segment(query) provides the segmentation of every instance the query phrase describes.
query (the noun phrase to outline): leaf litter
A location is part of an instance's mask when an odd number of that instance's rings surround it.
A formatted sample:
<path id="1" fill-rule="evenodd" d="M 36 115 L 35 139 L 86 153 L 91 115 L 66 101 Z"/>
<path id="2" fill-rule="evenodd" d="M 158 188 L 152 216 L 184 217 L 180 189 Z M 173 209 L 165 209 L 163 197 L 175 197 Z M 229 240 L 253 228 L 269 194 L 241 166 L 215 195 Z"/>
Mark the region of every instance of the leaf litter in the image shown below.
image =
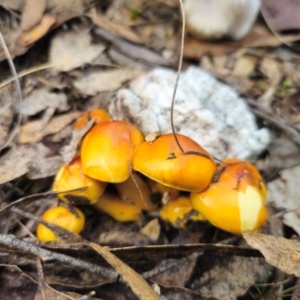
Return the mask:
<path id="1" fill-rule="evenodd" d="M 15 186 L 22 175 L 36 182 L 54 175 L 63 160 L 70 161 L 75 154 L 84 131 L 75 135 L 71 130 L 72 123 L 86 107 L 103 107 L 118 112 L 117 118 L 127 118 L 146 127 L 148 119 L 139 119 L 134 107 L 128 100 L 142 98 L 143 105 L 152 95 L 160 99 L 162 87 L 155 87 L 155 93 L 148 90 L 149 80 L 127 97 L 120 98 L 120 94 L 131 89 L 150 66 L 171 66 L 177 61 L 180 20 L 177 1 L 156 1 L 152 4 L 133 0 L 124 6 L 122 1 L 115 0 L 110 5 L 104 3 L 96 8 L 90 8 L 88 2 L 75 1 L 73 9 L 64 15 L 70 2 L 55 6 L 52 15 L 56 21 L 55 25 L 43 26 L 48 17 L 51 1 L 39 2 L 39 13 L 30 18 L 35 1 L 28 1 L 25 9 L 16 1 L 8 1 L 4 7 L 21 13 L 21 23 L 8 10 L 11 20 L 4 35 L 13 58 L 25 52 L 24 58 L 29 66 L 50 62 L 50 68 L 25 76 L 21 86 L 26 91 L 22 111 L 24 115 L 18 136 L 0 156 L 1 175 L 0 206 L 11 204 L 18 198 L 6 190 L 7 182 Z M 83 236 L 89 240 L 109 245 L 118 244 L 118 248 L 111 252 L 95 244 L 91 244 L 106 255 L 120 273 L 124 274 L 136 295 L 146 293 L 146 297 L 158 297 L 147 282 L 147 288 L 140 289 L 145 282 L 135 275 L 152 271 L 157 274 L 151 278 L 155 288 L 165 299 L 232 299 L 244 294 L 254 282 L 261 282 L 267 268 L 263 259 L 253 252 L 247 257 L 236 256 L 236 251 L 229 247 L 227 254 L 204 250 L 190 257 L 193 248 L 190 244 L 223 242 L 229 235 L 221 232 L 206 224 L 189 224 L 186 229 L 178 230 L 161 221 L 150 224 L 153 217 L 149 214 L 138 224 L 119 224 L 89 207 L 84 207 L 85 212 L 89 217 Z M 260 119 L 259 131 L 265 128 L 273 134 L 267 138 L 260 138 L 261 148 L 248 156 L 257 161 L 257 155 L 265 148 L 265 154 L 260 156 L 258 164 L 265 173 L 270 191 L 269 202 L 276 212 L 297 208 L 298 190 L 297 186 L 299 155 L 298 145 L 284 141 L 285 148 L 275 143 L 277 137 L 298 140 L 298 113 L 299 57 L 281 45 L 300 39 L 296 34 L 274 36 L 264 24 L 258 22 L 244 40 L 236 42 L 225 41 L 216 43 L 200 42 L 187 35 L 185 53 L 186 64 L 200 65 L 218 79 L 232 87 L 246 99 Z M 99 297 L 126 299 L 135 298 L 134 294 L 121 283 L 99 280 L 88 271 L 82 272 L 76 267 L 65 263 L 59 268 L 47 261 L 44 265 L 45 281 L 42 291 L 62 298 L 60 291 L 65 290 L 81 292 L 76 286 L 80 282 L 75 276 L 63 281 L 61 274 L 76 272 L 78 278 L 89 279 L 81 283 L 82 287 L 95 288 Z M 258 249 L 269 263 L 289 274 L 294 273 L 297 277 L 297 244 L 294 240 L 266 235 L 248 233 L 243 236 L 251 246 Z M 16 278 L 20 278 L 20 286 L 27 284 L 31 287 L 27 292 L 29 299 L 36 293 L 37 281 L 27 278 L 36 272 L 21 269 L 22 264 L 6 249 L 4 258 L 12 258 L 12 265 L 4 263 L 2 268 L 3 274 L 15 270 L 3 283 L 10 288 Z M 8 99 L 0 102 L 0 144 L 5 142 L 14 123 L 14 119 L 18 111 L 6 89 L 2 89 L 1 94 Z M 49 249 L 47 255 L 54 255 L 58 252 L 64 252 L 72 257 L 81 256 L 95 267 L 102 264 L 108 266 L 98 257 L 84 254 L 86 249 L 74 245 L 72 241 Z M 284 215 L 284 223 L 291 227 L 299 234 L 299 216 L 296 210 Z M 33 44 L 43 36 L 49 44 L 49 52 L 45 53 L 39 43 Z M 215 147 L 222 154 L 229 149 L 226 144 L 218 141 Z M 136 270 L 132 273 L 125 264 L 109 254 L 113 253 Z M 122 245 L 144 245 L 136 250 L 122 248 Z M 173 244 L 187 244 L 186 250 L 177 251 Z M 171 98 L 169 94 L 162 102 L 168 111 Z M 183 117 L 176 120 L 176 126 L 183 126 L 187 120 Z M 190 95 L 180 94 L 177 105 L 185 99 L 190 100 Z M 64 27 L 57 28 L 52 36 L 46 33 L 63 23 Z M 26 210 L 34 212 L 34 206 L 28 201 Z M 136 61 L 139 70 L 132 70 L 131 61 Z M 167 250 L 159 250 L 158 245 L 171 245 Z M 15 60 L 18 70 L 24 71 L 24 66 Z M 1 81 L 9 76 L 8 69 L 5 74 L 1 74 Z M 138 253 L 144 253 L 144 258 L 137 262 Z M 156 104 L 146 109 L 155 113 Z M 153 12 L 152 7 L 159 7 L 159 14 Z M 20 250 L 15 249 L 15 257 L 20 257 Z M 48 286 L 49 282 L 55 283 L 54 290 Z M 82 18 L 64 23 L 70 19 L 78 16 Z M 36 267 L 36 260 L 31 259 L 31 265 Z M 186 238 L 179 239 L 182 233 L 187 234 Z M 33 60 L 31 55 L 35 50 L 37 54 Z M 268 223 L 263 231 L 269 233 Z M 24 30 L 18 35 L 18 26 Z M 18 290 L 9 290 L 18 296 Z M 125 69 L 120 66 L 114 66 L 123 62 Z M 37 245 L 35 254 L 42 249 Z M 162 131 L 160 127 L 150 131 Z M 8 233 L 16 233 L 12 227 Z M 277 24 L 274 31 L 281 29 Z M 285 267 L 280 258 L 287 262 Z M 1 61 L 5 58 L 0 52 Z M 143 99 L 145 91 L 149 94 Z M 37 293 L 36 300 L 42 294 Z M 256 99 L 255 106 L 251 99 Z M 28 248 L 33 247 L 30 241 Z"/>

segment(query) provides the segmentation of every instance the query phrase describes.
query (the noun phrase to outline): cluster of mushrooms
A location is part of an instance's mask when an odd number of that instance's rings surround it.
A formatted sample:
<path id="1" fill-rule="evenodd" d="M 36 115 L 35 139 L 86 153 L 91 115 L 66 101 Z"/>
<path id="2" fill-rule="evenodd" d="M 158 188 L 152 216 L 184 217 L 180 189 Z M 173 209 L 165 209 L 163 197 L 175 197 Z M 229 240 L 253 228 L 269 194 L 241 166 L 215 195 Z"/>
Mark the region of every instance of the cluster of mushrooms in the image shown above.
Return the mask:
<path id="1" fill-rule="evenodd" d="M 217 165 L 211 155 L 191 138 L 180 134 L 176 134 L 176 139 L 172 133 L 163 135 L 153 134 L 144 138 L 140 130 L 128 122 L 111 120 L 109 115 L 103 109 L 94 109 L 88 113 L 84 112 L 74 125 L 75 129 L 83 128 L 89 119 L 94 119 L 94 124 L 82 139 L 77 156 L 68 164 L 64 164 L 56 175 L 53 185 L 53 190 L 59 192 L 58 197 L 63 201 L 73 205 L 77 203 L 90 203 L 119 222 L 139 221 L 143 211 L 154 211 L 159 209 L 160 217 L 178 227 L 184 227 L 188 220 L 202 221 L 206 220 L 221 229 L 233 233 L 238 234 L 244 231 L 255 231 L 263 225 L 267 218 L 266 199 L 267 188 L 258 170 L 251 164 L 242 160 L 233 158 L 225 160 Z M 77 208 L 72 210 L 62 206 L 57 206 L 46 211 L 42 217 L 46 221 L 51 222 L 65 229 L 78 233 L 83 229 L 85 222 L 84 214 Z M 37 228 L 37 238 L 43 242 L 56 240 L 55 234 L 43 224 L 39 224 Z M 158 193 L 164 196 L 158 201 L 154 196 Z M 82 187 L 86 189 L 77 189 Z"/>

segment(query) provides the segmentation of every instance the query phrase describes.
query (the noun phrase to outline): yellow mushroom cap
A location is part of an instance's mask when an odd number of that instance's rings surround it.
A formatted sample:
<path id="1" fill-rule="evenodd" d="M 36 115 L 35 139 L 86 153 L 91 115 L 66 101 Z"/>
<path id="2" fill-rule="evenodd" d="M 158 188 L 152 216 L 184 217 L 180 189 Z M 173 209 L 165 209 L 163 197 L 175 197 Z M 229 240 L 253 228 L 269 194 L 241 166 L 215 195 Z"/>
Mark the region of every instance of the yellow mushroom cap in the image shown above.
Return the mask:
<path id="1" fill-rule="evenodd" d="M 111 122 L 106 122 L 96 125 L 87 133 L 83 139 L 80 151 L 81 155 L 83 172 L 87 175 L 98 180 L 114 183 L 125 181 L 130 175 L 130 166 L 134 149 L 143 142 L 143 136 L 139 130 L 134 126 L 126 122 L 120 121 L 113 121 Z"/>
<path id="2" fill-rule="evenodd" d="M 139 207 L 133 204 L 127 203 L 122 200 L 119 196 L 112 193 L 107 192 L 106 191 L 94 205 L 96 208 L 104 212 L 110 216 L 117 221 L 121 222 L 138 221 L 140 220 L 140 218 L 142 211 Z"/>
<path id="3" fill-rule="evenodd" d="M 211 181 L 217 167 L 207 151 L 205 150 L 193 140 L 181 134 L 177 134 L 178 139 L 183 148 L 186 152 L 191 151 L 200 153 L 206 155 L 206 157 L 194 154 L 182 153 L 175 140 L 173 134 L 166 134 L 160 136 L 152 142 L 145 142 L 135 151 L 133 159 L 133 169 L 142 173 L 146 176 L 164 185 L 183 191 L 201 191 L 207 187 Z"/>
<path id="4" fill-rule="evenodd" d="M 228 158 L 221 163 L 218 167 L 217 174 L 220 169 L 220 175 L 218 181 L 225 182 L 233 188 L 237 188 L 237 190 L 242 191 L 249 185 L 253 186 L 258 188 L 258 190 L 261 195 L 263 201 L 266 202 L 267 189 L 265 184 L 261 175 L 255 166 L 248 162 L 239 159 L 233 158 Z"/>
<path id="5" fill-rule="evenodd" d="M 261 176 L 254 166 L 248 163 L 238 160 L 226 160 L 227 164 L 220 164 L 224 168 L 219 177 L 217 182 L 213 183 L 204 191 L 191 193 L 190 197 L 193 208 L 204 216 L 210 222 L 217 227 L 226 231 L 234 233 L 240 233 L 246 231 L 254 231 L 258 229 L 263 225 L 267 218 L 267 210 L 265 205 L 266 197 L 266 185 L 261 181 Z"/>
<path id="6" fill-rule="evenodd" d="M 57 192 L 65 191 L 79 188 L 84 187 L 88 187 L 83 190 L 74 191 L 63 193 L 58 194 L 58 196 L 61 200 L 68 203 L 71 197 L 75 197 L 74 199 L 76 202 L 76 197 L 80 200 L 85 200 L 91 203 L 95 203 L 103 193 L 106 187 L 107 183 L 96 180 L 86 175 L 82 171 L 80 157 L 76 156 L 69 164 L 65 164 L 61 167 L 56 176 L 54 180 L 53 186 L 53 190 Z M 70 197 L 68 200 L 68 196 Z"/>
<path id="7" fill-rule="evenodd" d="M 80 233 L 84 227 L 85 223 L 85 217 L 81 210 L 75 208 L 77 216 L 71 213 L 67 208 L 58 206 L 60 207 L 54 207 L 49 209 L 43 214 L 41 218 L 45 221 L 54 224 L 71 232 Z M 38 224 L 36 231 L 37 237 L 41 242 L 45 242 L 56 241 L 56 237 L 53 231 L 48 228 L 42 224 Z"/>

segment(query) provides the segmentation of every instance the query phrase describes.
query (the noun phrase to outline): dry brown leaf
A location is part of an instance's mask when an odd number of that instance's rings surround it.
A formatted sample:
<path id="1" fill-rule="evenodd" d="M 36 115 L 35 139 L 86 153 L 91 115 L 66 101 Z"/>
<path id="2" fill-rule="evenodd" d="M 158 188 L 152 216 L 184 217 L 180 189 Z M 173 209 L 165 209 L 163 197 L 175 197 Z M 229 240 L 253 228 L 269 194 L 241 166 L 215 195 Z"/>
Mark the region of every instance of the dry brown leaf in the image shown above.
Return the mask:
<path id="1" fill-rule="evenodd" d="M 285 119 L 287 123 L 293 125 L 296 129 L 300 130 L 300 110 L 299 106 L 300 94 L 300 90 L 298 89 L 297 91 L 289 95 L 279 103 L 277 110 L 283 118 L 284 119 Z"/>
<path id="2" fill-rule="evenodd" d="M 21 27 L 22 31 L 27 31 L 29 30 L 40 22 L 43 16 L 43 14 L 46 8 L 47 2 L 47 0 L 26 0 L 24 6 L 22 13 L 21 20 Z"/>
<path id="3" fill-rule="evenodd" d="M 290 42 L 298 40 L 299 36 L 295 35 L 285 36 L 280 37 L 280 40 L 270 31 L 264 26 L 256 24 L 253 27 L 250 32 L 245 38 L 240 41 L 236 42 L 230 42 L 228 41 L 215 43 L 211 43 L 201 42 L 195 39 L 190 37 L 186 39 L 185 47 L 184 52 L 184 57 L 190 59 L 200 59 L 204 54 L 221 55 L 232 52 L 241 48 L 268 47 L 276 47 L 280 45 L 284 42 Z"/>
<path id="4" fill-rule="evenodd" d="M 13 114 L 10 106 L 8 105 L 6 105 L 0 108 L 0 148 L 6 143 L 10 128 L 11 125 L 13 120 Z"/>
<path id="5" fill-rule="evenodd" d="M 30 164 L 29 166 L 29 170 L 30 170 L 27 174 L 28 178 L 33 180 L 53 176 L 56 174 L 60 167 L 63 163 L 63 160 L 61 156 L 57 155 L 57 156 L 48 157 L 44 157 L 37 159 L 33 159 Z"/>
<path id="6" fill-rule="evenodd" d="M 97 28 L 93 31 L 101 37 L 110 42 L 116 47 L 124 54 L 129 57 L 138 61 L 141 61 L 151 65 L 164 66 L 170 66 L 170 62 L 160 54 L 146 47 L 141 45 L 137 45 L 120 38 L 113 35 L 109 32 L 101 28 Z"/>
<path id="7" fill-rule="evenodd" d="M 260 69 L 270 82 L 272 84 L 278 84 L 281 78 L 281 64 L 276 60 L 270 57 L 264 57 L 262 60 L 260 67 Z"/>
<path id="8" fill-rule="evenodd" d="M 298 240 L 289 240 L 282 237 L 261 234 L 259 233 L 247 232 L 242 234 L 248 244 L 252 247 L 259 250 L 264 256 L 267 262 L 271 265 L 289 274 L 293 274 L 298 277 L 300 277 L 300 244 Z"/>
<path id="9" fill-rule="evenodd" d="M 113 229 L 102 233 L 97 237 L 97 243 L 101 244 L 102 245 L 109 245 L 115 247 L 140 246 L 146 246 L 150 244 L 151 242 L 149 238 L 143 234 L 132 231 L 128 231 L 120 229 Z"/>
<path id="10" fill-rule="evenodd" d="M 37 261 L 37 266 L 38 284 L 38 288 L 34 300 L 44 300 L 48 299 L 55 300 L 73 300 L 75 299 L 59 292 L 48 285 L 45 280 L 43 267 L 40 258 L 38 258 Z"/>
<path id="11" fill-rule="evenodd" d="M 92 0 L 47 0 L 47 6 L 43 17 L 39 24 L 37 24 L 27 36 L 23 37 L 23 44 L 15 42 L 19 39 L 22 32 L 18 29 L 14 29 L 10 30 L 5 34 L 4 38 L 10 50 L 10 54 L 12 58 L 18 55 L 25 53 L 28 49 L 28 45 L 38 38 L 42 36 L 49 30 L 49 20 L 51 29 L 58 26 L 67 21 L 71 19 L 76 17 L 81 16 L 92 6 L 93 2 Z M 24 1 L 20 0 L 21 1 L 16 0 L 12 1 L 8 0 L 3 0 L 0 4 L 9 9 L 14 9 L 20 12 L 22 12 L 24 8 Z M 0 61 L 6 59 L 5 52 L 0 50 Z M 30 19 L 30 15 L 25 17 Z M 55 19 L 55 24 L 52 23 Z"/>
<path id="12" fill-rule="evenodd" d="M 0 177 L 0 184 L 8 182 L 14 179 L 26 174 L 30 170 L 30 166 L 33 160 L 38 160 L 44 157 L 49 153 L 49 149 L 41 144 L 37 144 L 33 145 L 21 145 L 17 147 L 12 149 L 0 159 L 0 166 L 1 170 Z"/>
<path id="13" fill-rule="evenodd" d="M 151 241 L 156 242 L 158 239 L 160 235 L 161 227 L 159 222 L 157 218 L 152 220 L 143 227 L 140 231 L 140 233 L 148 237 Z"/>
<path id="14" fill-rule="evenodd" d="M 32 116 L 48 108 L 56 109 L 60 112 L 68 111 L 69 107 L 65 93 L 56 93 L 50 92 L 45 89 L 38 89 L 31 93 L 31 94 L 24 98 L 22 105 L 22 116 Z"/>
<path id="15" fill-rule="evenodd" d="M 51 42 L 50 51 L 50 64 L 56 65 L 51 69 L 57 72 L 66 72 L 79 67 L 83 66 L 84 64 L 91 63 L 103 52 L 106 47 L 103 43 L 92 43 L 92 39 L 91 35 L 88 31 L 88 28 L 82 27 L 75 30 L 59 31 L 53 38 Z"/>
<path id="16" fill-rule="evenodd" d="M 113 91 L 121 87 L 123 83 L 134 78 L 143 73 L 142 71 L 136 70 L 125 70 L 119 69 L 121 70 L 116 70 L 97 72 L 93 72 L 83 76 L 75 81 L 74 82 L 75 87 L 79 90 L 79 92 L 85 95 L 95 95 L 98 93 L 108 91 Z"/>
<path id="17" fill-rule="evenodd" d="M 80 116 L 80 112 L 73 112 L 59 116 L 52 118 L 48 124 L 40 131 L 41 126 L 41 122 L 44 120 L 33 121 L 21 126 L 19 135 L 18 140 L 19 143 L 35 143 L 40 141 L 48 135 L 56 133 L 63 129 L 68 125 L 74 120 Z"/>
<path id="18" fill-rule="evenodd" d="M 270 202 L 277 208 L 290 210 L 295 209 L 299 207 L 300 187 L 300 168 L 299 164 L 293 167 L 286 169 L 287 158 L 285 160 L 286 163 L 283 164 L 284 169 L 279 172 L 280 176 L 271 182 L 268 183 L 268 187 L 269 193 L 268 197 Z M 300 235 L 300 209 L 286 213 L 283 218 L 283 223 L 291 227 Z"/>
<path id="19" fill-rule="evenodd" d="M 32 44 L 41 38 L 53 27 L 56 22 L 56 18 L 52 15 L 48 14 L 45 14 L 42 18 L 40 22 L 30 30 L 23 33 L 22 34 L 19 39 L 18 42 L 23 48 Z"/>
<path id="20" fill-rule="evenodd" d="M 72 136 L 73 131 L 72 126 L 73 125 L 70 125 L 66 127 L 59 132 L 53 135 L 49 138 L 49 141 L 56 143 L 58 143 Z"/>
<path id="21" fill-rule="evenodd" d="M 44 300 L 48 299 L 55 300 L 74 300 L 76 299 L 72 297 L 62 293 L 57 290 L 56 290 L 51 287 L 45 282 L 44 281 L 43 287 L 38 290 L 35 296 L 34 300 Z"/>
<path id="22" fill-rule="evenodd" d="M 201 264 L 206 265 L 207 270 L 204 266 L 204 271 L 200 278 L 195 281 L 191 286 L 200 287 L 192 290 L 203 295 L 216 297 L 217 299 L 228 300 L 236 299 L 240 296 L 243 295 L 254 282 L 263 278 L 265 266 L 259 258 L 233 256 L 229 257 L 224 256 L 222 257 L 207 257 L 207 262 L 202 260 Z"/>
<path id="23" fill-rule="evenodd" d="M 37 282 L 30 276 L 24 272 L 18 267 L 16 265 L 8 264 L 0 264 L 0 299 L 33 299 L 36 292 L 37 286 Z M 18 287 L 24 287 L 22 288 L 16 288 Z"/>
<path id="24" fill-rule="evenodd" d="M 236 60 L 232 73 L 232 75 L 237 76 L 247 77 L 254 71 L 256 64 L 256 58 L 251 56 L 242 56 Z"/>
<path id="25" fill-rule="evenodd" d="M 162 299 L 159 296 L 142 277 L 131 268 L 114 255 L 106 248 L 99 245 L 95 243 L 90 242 L 89 245 L 97 252 L 104 257 L 107 262 L 117 271 L 128 284 L 139 299 L 144 300 L 158 300 Z"/>
<path id="26" fill-rule="evenodd" d="M 114 21 L 109 20 L 106 16 L 99 13 L 97 11 L 94 7 L 92 10 L 91 8 L 89 15 L 93 22 L 98 26 L 104 29 L 117 36 L 119 36 L 130 41 L 138 44 L 142 44 L 143 42 L 138 35 L 137 35 L 128 27 L 124 25 L 126 24 L 120 23 L 119 24 Z"/>
<path id="27" fill-rule="evenodd" d="M 66 163 L 70 163 L 75 156 L 78 149 L 79 144 L 82 138 L 90 129 L 93 125 L 95 121 L 96 120 L 92 119 L 87 122 L 83 128 L 73 130 L 71 140 L 69 144 L 63 147 L 60 151 L 63 157 L 64 162 Z"/>

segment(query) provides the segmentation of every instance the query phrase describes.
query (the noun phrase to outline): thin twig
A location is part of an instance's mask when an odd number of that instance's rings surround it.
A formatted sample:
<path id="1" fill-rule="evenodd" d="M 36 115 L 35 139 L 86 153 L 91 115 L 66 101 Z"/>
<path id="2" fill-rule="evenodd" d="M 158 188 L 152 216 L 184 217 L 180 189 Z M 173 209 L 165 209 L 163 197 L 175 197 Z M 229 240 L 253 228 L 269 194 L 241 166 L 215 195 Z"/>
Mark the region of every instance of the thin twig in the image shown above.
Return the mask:
<path id="1" fill-rule="evenodd" d="M 41 198 L 44 198 L 48 196 L 55 195 L 63 193 L 65 193 L 73 191 L 85 190 L 87 187 L 83 187 L 79 188 L 66 191 L 54 192 L 56 191 L 49 191 L 44 193 L 40 193 L 32 195 L 26 196 L 15 201 L 11 203 L 5 207 L 1 210 L 0 211 L 0 217 L 4 214 L 9 212 L 11 208 L 17 206 L 21 204 L 29 203 L 37 200 Z"/>
<path id="2" fill-rule="evenodd" d="M 15 80 L 16 84 L 16 88 L 19 95 L 19 102 L 20 108 L 17 120 L 17 123 L 15 127 L 10 134 L 10 135 L 7 141 L 1 146 L 0 151 L 8 146 L 13 139 L 17 133 L 21 123 L 22 115 L 22 101 L 23 101 L 21 88 L 17 72 L 16 71 L 15 66 L 12 59 L 2 34 L 0 30 L 0 44 L 1 44 L 5 54 L 12 73 L 13 75 L 13 80 Z"/>
<path id="3" fill-rule="evenodd" d="M 182 153 L 182 154 L 191 155 L 196 155 L 208 158 L 213 158 L 210 155 L 195 151 L 185 151 L 180 143 L 175 131 L 174 118 L 174 111 L 175 99 L 179 81 L 181 73 L 182 67 L 184 49 L 185 31 L 186 23 L 182 0 L 179 0 L 182 19 L 182 30 L 181 41 L 180 52 L 178 68 L 174 86 L 171 105 L 170 116 L 170 120 L 172 132 L 175 140 L 178 147 Z M 216 161 L 222 162 L 222 161 L 218 159 L 213 157 Z"/>
<path id="4" fill-rule="evenodd" d="M 182 29 L 181 42 L 180 53 L 178 69 L 175 83 L 172 97 L 171 108 L 171 114 L 170 118 L 172 131 L 174 138 L 178 146 L 182 153 L 184 153 L 185 152 L 178 139 L 176 135 L 174 123 L 174 115 L 173 117 L 174 111 L 175 99 L 178 85 L 180 77 L 182 66 L 184 48 L 185 28 L 185 15 L 184 13 L 182 0 L 179 0 L 180 5 L 180 9 L 182 17 Z"/>
<path id="5" fill-rule="evenodd" d="M 114 271 L 110 269 L 99 266 L 67 255 L 52 252 L 43 248 L 34 245 L 20 240 L 15 237 L 16 236 L 10 235 L 0 235 L 0 244 L 4 245 L 10 248 L 10 249 L 23 251 L 23 252 L 35 255 L 39 257 L 44 261 L 57 261 L 80 268 L 80 269 L 87 270 L 94 273 L 100 274 L 110 280 L 116 281 L 118 278 L 118 274 Z"/>
<path id="6" fill-rule="evenodd" d="M 255 101 L 248 98 L 248 102 L 252 107 L 253 105 L 252 110 L 254 114 L 270 123 L 274 125 L 280 129 L 284 132 L 295 142 L 299 145 L 300 145 L 300 134 L 298 131 L 288 124 L 283 119 L 276 115 L 272 114 L 264 109 L 264 108 Z"/>

